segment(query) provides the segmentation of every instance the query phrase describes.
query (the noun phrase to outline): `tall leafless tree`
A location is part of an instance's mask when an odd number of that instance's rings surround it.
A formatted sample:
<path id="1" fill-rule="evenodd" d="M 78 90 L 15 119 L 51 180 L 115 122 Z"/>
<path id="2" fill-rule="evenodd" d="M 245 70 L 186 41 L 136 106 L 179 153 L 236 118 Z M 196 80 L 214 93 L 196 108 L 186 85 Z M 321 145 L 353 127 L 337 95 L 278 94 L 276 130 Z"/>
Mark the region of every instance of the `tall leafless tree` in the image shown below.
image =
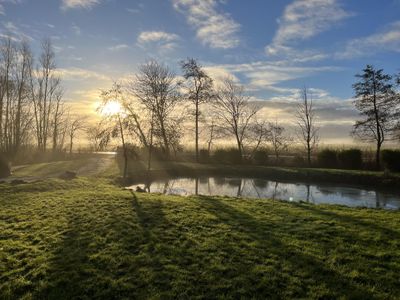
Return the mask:
<path id="1" fill-rule="evenodd" d="M 22 143 L 27 141 L 27 136 L 31 119 L 30 114 L 30 99 L 29 84 L 31 77 L 32 56 L 28 43 L 24 41 L 16 43 L 9 37 L 5 37 L 0 44 L 0 151 L 8 153 L 12 155 L 17 153 Z"/>
<path id="2" fill-rule="evenodd" d="M 171 117 L 176 111 L 178 103 L 181 99 L 179 92 L 179 84 L 175 75 L 169 68 L 153 60 L 141 65 L 138 73 L 135 77 L 128 85 L 128 89 L 133 96 L 142 104 L 148 113 L 150 122 L 149 156 L 151 156 L 151 152 L 154 142 L 158 142 L 168 157 L 172 149 L 179 140 L 179 132 L 177 129 L 179 124 L 175 119 Z"/>
<path id="3" fill-rule="evenodd" d="M 74 116 L 69 116 L 68 121 L 68 126 L 67 130 L 69 141 L 69 154 L 72 154 L 73 150 L 74 140 L 79 132 L 84 131 L 87 127 L 87 116 L 81 115 L 76 115 Z"/>
<path id="4" fill-rule="evenodd" d="M 218 117 L 223 123 L 227 132 L 234 136 L 238 150 L 242 157 L 244 153 L 244 146 L 245 140 L 251 136 L 251 124 L 255 116 L 259 109 L 256 105 L 252 105 L 249 101 L 250 97 L 245 94 L 244 87 L 234 82 L 232 78 L 228 77 L 223 80 L 221 85 L 217 88 L 215 100 L 212 102 Z"/>
<path id="5" fill-rule="evenodd" d="M 212 99 L 213 95 L 213 81 L 206 73 L 196 60 L 192 58 L 188 58 L 187 60 L 181 62 L 181 67 L 183 71 L 183 75 L 186 80 L 184 86 L 186 90 L 186 98 L 195 105 L 195 109 L 194 113 L 195 119 L 195 144 L 196 162 L 200 161 L 199 160 L 199 126 L 200 108 L 200 104 L 208 102 Z"/>
<path id="6" fill-rule="evenodd" d="M 60 78 L 56 72 L 55 54 L 50 39 L 45 39 L 42 43 L 42 52 L 39 59 L 39 64 L 35 76 L 37 80 L 36 84 L 32 81 L 33 101 L 35 123 L 35 127 L 38 149 L 42 151 L 46 151 L 48 138 L 57 133 L 56 129 L 51 130 L 51 124 L 56 125 L 59 112 L 60 104 L 62 100 L 62 91 Z"/>
<path id="7" fill-rule="evenodd" d="M 316 125 L 316 118 L 315 111 L 312 98 L 307 88 L 301 89 L 301 101 L 298 105 L 296 113 L 297 125 L 297 135 L 299 139 L 303 144 L 306 148 L 308 165 L 311 166 L 311 156 L 317 145 L 319 140 L 318 129 Z"/>
<path id="8" fill-rule="evenodd" d="M 280 153 L 283 151 L 287 150 L 289 146 L 292 141 L 292 138 L 285 132 L 285 128 L 281 125 L 279 124 L 277 120 L 274 122 L 270 122 L 269 125 L 269 140 L 272 146 L 275 156 L 275 157 L 278 161 Z"/>

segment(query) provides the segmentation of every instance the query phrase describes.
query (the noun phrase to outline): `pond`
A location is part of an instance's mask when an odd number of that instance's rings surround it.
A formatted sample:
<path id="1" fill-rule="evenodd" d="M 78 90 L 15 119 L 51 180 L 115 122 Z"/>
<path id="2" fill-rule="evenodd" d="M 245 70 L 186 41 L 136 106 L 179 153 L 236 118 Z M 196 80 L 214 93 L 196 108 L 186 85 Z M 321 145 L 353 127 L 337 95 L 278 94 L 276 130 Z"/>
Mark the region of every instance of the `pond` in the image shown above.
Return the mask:
<path id="1" fill-rule="evenodd" d="M 254 198 L 264 198 L 277 199 L 291 201 L 303 201 L 318 204 L 337 204 L 355 207 L 366 207 L 392 209 L 400 209 L 400 194 L 395 192 L 388 192 L 379 190 L 362 188 L 351 186 L 344 186 L 324 184 L 313 184 L 282 182 L 262 179 L 252 178 L 212 177 L 201 177 L 199 178 L 178 178 L 162 179 L 156 180 L 149 184 L 139 183 L 128 188 L 134 189 L 138 186 L 149 192 L 158 193 L 180 195 L 213 195 Z"/>

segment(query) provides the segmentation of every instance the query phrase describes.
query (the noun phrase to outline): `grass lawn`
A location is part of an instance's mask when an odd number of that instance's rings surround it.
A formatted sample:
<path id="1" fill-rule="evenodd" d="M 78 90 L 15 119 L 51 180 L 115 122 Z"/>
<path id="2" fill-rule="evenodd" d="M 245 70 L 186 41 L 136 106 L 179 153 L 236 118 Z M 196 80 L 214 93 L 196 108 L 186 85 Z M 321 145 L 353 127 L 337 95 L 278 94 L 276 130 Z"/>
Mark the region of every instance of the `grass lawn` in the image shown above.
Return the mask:
<path id="1" fill-rule="evenodd" d="M 79 178 L 71 181 L 51 179 L 20 185 L 0 184 L 0 299 L 114 299 L 151 298 L 155 299 L 184 298 L 288 298 L 399 299 L 400 293 L 400 211 L 390 211 L 292 203 L 278 201 L 197 196 L 185 197 L 132 193 L 114 185 L 106 178 Z"/>

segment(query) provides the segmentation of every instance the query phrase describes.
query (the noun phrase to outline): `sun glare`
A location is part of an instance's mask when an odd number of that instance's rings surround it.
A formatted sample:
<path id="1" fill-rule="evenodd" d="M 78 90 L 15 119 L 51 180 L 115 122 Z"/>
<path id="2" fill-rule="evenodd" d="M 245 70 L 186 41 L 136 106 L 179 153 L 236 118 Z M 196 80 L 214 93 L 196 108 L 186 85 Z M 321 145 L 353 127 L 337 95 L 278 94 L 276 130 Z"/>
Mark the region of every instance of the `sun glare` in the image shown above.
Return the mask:
<path id="1" fill-rule="evenodd" d="M 102 108 L 101 113 L 101 114 L 106 115 L 108 116 L 117 114 L 121 112 L 121 104 L 116 101 L 110 101 Z"/>

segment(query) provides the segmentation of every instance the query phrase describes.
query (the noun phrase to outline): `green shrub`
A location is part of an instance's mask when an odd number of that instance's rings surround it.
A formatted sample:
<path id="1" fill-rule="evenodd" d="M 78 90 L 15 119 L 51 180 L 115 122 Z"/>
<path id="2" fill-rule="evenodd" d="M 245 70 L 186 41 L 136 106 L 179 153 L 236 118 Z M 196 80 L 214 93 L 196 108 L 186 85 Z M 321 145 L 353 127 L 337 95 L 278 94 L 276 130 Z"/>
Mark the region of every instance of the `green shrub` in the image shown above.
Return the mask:
<path id="1" fill-rule="evenodd" d="M 306 164 L 305 160 L 303 156 L 297 154 L 297 155 L 294 156 L 292 160 L 289 164 L 289 166 L 298 167 L 304 167 Z"/>
<path id="2" fill-rule="evenodd" d="M 199 162 L 205 163 L 209 162 L 210 154 L 209 156 L 209 151 L 206 149 L 200 149 L 199 152 Z"/>
<path id="3" fill-rule="evenodd" d="M 329 168 L 333 168 L 337 167 L 337 152 L 334 150 L 329 149 L 325 149 L 318 152 L 317 157 L 318 165 L 321 167 Z"/>
<path id="4" fill-rule="evenodd" d="M 381 152 L 381 156 L 384 167 L 394 172 L 400 172 L 400 150 L 384 150 Z"/>
<path id="5" fill-rule="evenodd" d="M 258 165 L 266 165 L 268 162 L 268 151 L 265 149 L 261 149 L 256 151 L 255 152 L 253 158 L 254 163 Z"/>
<path id="6" fill-rule="evenodd" d="M 343 150 L 338 153 L 337 156 L 338 161 L 340 168 L 349 169 L 361 169 L 363 166 L 362 155 L 362 151 L 358 149 L 350 149 L 346 150 Z"/>
<path id="7" fill-rule="evenodd" d="M 9 164 L 5 158 L 1 155 L 0 156 L 0 178 L 4 178 L 9 176 L 10 174 L 11 176 L 11 172 Z"/>
<path id="8" fill-rule="evenodd" d="M 217 149 L 214 153 L 213 157 L 214 161 L 218 163 L 229 164 L 239 164 L 242 162 L 242 158 L 240 153 L 237 149 L 233 148 L 229 148 L 227 149 Z"/>

